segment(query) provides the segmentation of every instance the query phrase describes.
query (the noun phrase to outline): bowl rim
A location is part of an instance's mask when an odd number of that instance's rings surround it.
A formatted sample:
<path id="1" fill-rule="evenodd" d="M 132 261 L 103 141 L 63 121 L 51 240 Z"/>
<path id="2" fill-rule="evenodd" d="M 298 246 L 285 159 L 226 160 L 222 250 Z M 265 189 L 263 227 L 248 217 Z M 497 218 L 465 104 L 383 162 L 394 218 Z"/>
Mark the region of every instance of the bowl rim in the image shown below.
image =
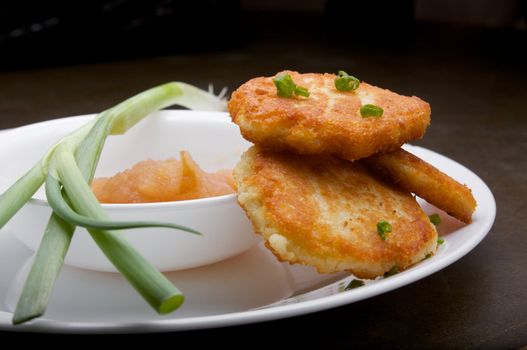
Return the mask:
<path id="1" fill-rule="evenodd" d="M 116 211 L 120 210 L 133 211 L 137 210 L 139 211 L 148 210 L 165 209 L 169 208 L 173 210 L 183 210 L 200 208 L 212 206 L 225 205 L 236 201 L 237 193 L 230 193 L 232 194 L 202 198 L 186 200 L 159 202 L 137 203 L 101 203 L 102 207 L 110 211 Z M 36 198 L 31 198 L 28 202 L 29 204 L 41 206 L 50 207 L 48 200 Z"/>
<path id="2" fill-rule="evenodd" d="M 182 210 L 193 209 L 212 206 L 224 205 L 236 202 L 237 192 L 218 196 L 186 200 L 159 202 L 137 203 L 101 203 L 103 208 L 112 211 L 126 210 L 127 211 L 137 211 L 163 209 Z M 183 118 L 191 116 L 196 119 L 223 123 L 230 123 L 231 121 L 228 113 L 224 111 L 207 111 L 179 109 L 166 109 L 152 112 L 161 116 L 179 114 L 179 117 Z M 46 120 L 17 127 L 5 130 L 1 130 L 10 134 L 14 134 L 23 130 L 29 130 L 51 124 L 55 122 L 62 122 L 67 123 L 77 119 L 87 119 L 95 117 L 98 113 L 89 113 Z M 27 202 L 30 204 L 40 206 L 50 207 L 47 199 L 33 197 Z"/>

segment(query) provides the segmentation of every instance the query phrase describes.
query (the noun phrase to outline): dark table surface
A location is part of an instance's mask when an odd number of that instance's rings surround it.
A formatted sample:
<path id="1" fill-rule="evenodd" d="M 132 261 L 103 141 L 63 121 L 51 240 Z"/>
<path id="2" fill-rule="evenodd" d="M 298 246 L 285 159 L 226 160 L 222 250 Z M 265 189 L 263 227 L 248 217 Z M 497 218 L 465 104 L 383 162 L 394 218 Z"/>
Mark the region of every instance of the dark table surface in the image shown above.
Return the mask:
<path id="1" fill-rule="evenodd" d="M 369 82 L 405 94 L 420 96 L 432 105 L 432 124 L 423 140 L 416 143 L 447 156 L 465 165 L 479 175 L 491 188 L 497 203 L 497 215 L 495 223 L 486 239 L 470 253 L 449 267 L 424 279 L 389 293 L 339 308 L 284 320 L 218 329 L 157 335 L 128 336 L 156 341 L 170 339 L 176 344 L 181 341 L 229 341 L 235 343 L 240 334 L 251 337 L 260 344 L 277 344 L 282 336 L 293 342 L 325 345 L 323 347 L 460 348 L 517 348 L 527 345 L 527 236 L 525 223 L 527 211 L 527 62 L 525 33 L 454 28 L 437 31 L 422 27 L 412 40 L 401 45 L 392 43 L 386 48 L 327 41 L 322 38 L 285 38 L 279 43 L 261 35 L 238 49 L 106 63 L 88 64 L 0 73 L 0 128 L 8 128 L 43 120 L 100 111 L 139 91 L 166 81 L 179 80 L 205 87 L 211 81 L 218 87 L 228 86 L 231 91 L 249 78 L 260 75 L 271 75 L 282 69 L 294 69 L 306 72 L 333 72 L 344 69 Z M 27 336 L 22 334 L 10 334 L 14 337 Z"/>

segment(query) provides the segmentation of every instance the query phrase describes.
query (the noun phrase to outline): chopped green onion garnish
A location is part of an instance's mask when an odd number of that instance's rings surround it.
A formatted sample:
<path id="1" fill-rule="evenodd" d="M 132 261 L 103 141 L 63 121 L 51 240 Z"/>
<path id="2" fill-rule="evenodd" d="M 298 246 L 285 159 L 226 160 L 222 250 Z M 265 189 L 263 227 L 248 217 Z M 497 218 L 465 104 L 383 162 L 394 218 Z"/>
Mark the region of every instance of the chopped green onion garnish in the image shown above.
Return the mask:
<path id="1" fill-rule="evenodd" d="M 309 92 L 307 88 L 296 85 L 292 78 L 289 74 L 282 74 L 272 79 L 277 89 L 277 95 L 281 97 L 290 98 L 294 95 L 299 96 L 309 97 Z"/>
<path id="2" fill-rule="evenodd" d="M 426 254 L 424 260 L 428 259 L 434 255 L 432 254 L 434 253 L 430 252 Z"/>
<path id="3" fill-rule="evenodd" d="M 346 291 L 349 290 L 354 289 L 359 287 L 364 286 L 364 281 L 356 279 L 353 279 L 345 288 L 344 290 Z"/>
<path id="4" fill-rule="evenodd" d="M 394 275 L 400 272 L 398 266 L 393 266 L 390 270 L 385 273 L 384 273 L 383 277 L 386 278 Z"/>
<path id="5" fill-rule="evenodd" d="M 432 214 L 429 217 L 430 222 L 436 226 L 438 226 L 441 222 L 441 217 L 436 213 Z"/>
<path id="6" fill-rule="evenodd" d="M 442 237 L 438 237 L 437 242 L 438 245 L 440 245 L 444 243 L 444 239 Z"/>
<path id="7" fill-rule="evenodd" d="M 294 91 L 295 95 L 299 96 L 308 97 L 310 96 L 308 89 L 304 87 L 296 86 Z"/>
<path id="8" fill-rule="evenodd" d="M 277 76 L 273 80 L 275 87 L 276 85 L 277 91 L 277 95 L 281 97 L 284 97 L 289 98 L 293 96 L 296 85 L 289 74 L 285 74 Z"/>
<path id="9" fill-rule="evenodd" d="M 391 232 L 392 231 L 392 227 L 390 223 L 384 220 L 382 220 L 377 223 L 377 231 L 382 240 L 386 240 L 387 238 L 387 233 Z"/>
<path id="10" fill-rule="evenodd" d="M 380 117 L 382 116 L 384 111 L 381 107 L 371 104 L 366 104 L 360 108 L 360 113 L 363 118 L 368 117 Z"/>
<path id="11" fill-rule="evenodd" d="M 355 90 L 359 87 L 360 83 L 360 81 L 356 78 L 347 74 L 345 71 L 339 71 L 337 77 L 334 82 L 336 89 L 340 91 L 351 91 Z"/>

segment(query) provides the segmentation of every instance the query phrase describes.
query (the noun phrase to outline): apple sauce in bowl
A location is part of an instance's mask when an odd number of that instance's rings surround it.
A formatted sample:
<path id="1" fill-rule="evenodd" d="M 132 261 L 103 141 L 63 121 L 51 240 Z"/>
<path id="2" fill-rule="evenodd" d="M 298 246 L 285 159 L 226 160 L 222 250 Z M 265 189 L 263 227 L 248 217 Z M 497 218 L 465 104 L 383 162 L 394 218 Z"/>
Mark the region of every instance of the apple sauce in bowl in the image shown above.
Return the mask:
<path id="1" fill-rule="evenodd" d="M 158 198 L 153 201 L 125 203 L 107 203 L 102 205 L 112 219 L 122 221 L 130 220 L 171 222 L 200 231 L 202 236 L 166 228 L 146 228 L 121 231 L 146 259 L 162 271 L 180 270 L 210 264 L 239 254 L 249 249 L 259 242 L 258 236 L 254 235 L 252 226 L 237 202 L 232 186 L 227 193 L 219 192 L 205 198 L 197 198 L 198 186 L 180 183 L 180 188 L 187 197 L 180 197 L 176 200 L 162 201 Z M 231 122 L 227 113 L 178 110 L 167 110 L 158 112 L 144 120 L 124 135 L 109 137 L 104 147 L 95 177 L 100 178 L 109 177 L 142 161 L 149 159 L 168 159 L 175 156 L 182 150 L 188 150 L 195 162 L 193 166 L 185 154 L 188 167 L 199 165 L 199 172 L 195 167 L 192 174 L 182 174 L 193 181 L 201 181 L 209 174 L 222 174 L 222 170 L 233 168 L 250 144 L 241 137 L 238 128 Z M 46 150 L 65 135 L 94 117 L 94 115 L 58 119 L 30 125 L 7 131 L 3 139 L 7 147 L 0 147 L 0 160 L 12 166 L 6 168 L 0 179 L 0 190 L 8 187 L 29 167 L 41 158 Z M 51 211 L 42 188 L 13 218 L 4 228 L 33 250 L 37 250 Z M 85 230 L 77 227 L 65 261 L 68 265 L 100 271 L 116 271 Z M 161 185 L 161 192 L 170 192 L 166 186 Z M 19 152 L 10 152 L 14 147 Z M 205 192 L 211 189 L 201 188 Z"/>

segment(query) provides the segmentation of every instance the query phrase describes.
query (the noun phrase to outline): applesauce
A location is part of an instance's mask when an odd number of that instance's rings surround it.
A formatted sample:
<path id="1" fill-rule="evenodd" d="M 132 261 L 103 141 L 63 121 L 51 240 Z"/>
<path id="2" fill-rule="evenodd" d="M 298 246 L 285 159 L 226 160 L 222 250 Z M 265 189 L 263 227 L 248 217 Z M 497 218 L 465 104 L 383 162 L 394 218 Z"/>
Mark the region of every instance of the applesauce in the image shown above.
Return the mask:
<path id="1" fill-rule="evenodd" d="M 175 158 L 171 158 L 164 160 L 145 160 L 136 164 L 131 168 L 118 173 L 114 176 L 94 179 L 91 186 L 96 197 L 102 203 L 138 203 L 161 202 L 187 200 L 225 195 L 235 192 L 231 170 L 222 170 L 212 173 L 207 173 L 200 168 L 187 151 L 181 151 L 179 160 Z"/>

